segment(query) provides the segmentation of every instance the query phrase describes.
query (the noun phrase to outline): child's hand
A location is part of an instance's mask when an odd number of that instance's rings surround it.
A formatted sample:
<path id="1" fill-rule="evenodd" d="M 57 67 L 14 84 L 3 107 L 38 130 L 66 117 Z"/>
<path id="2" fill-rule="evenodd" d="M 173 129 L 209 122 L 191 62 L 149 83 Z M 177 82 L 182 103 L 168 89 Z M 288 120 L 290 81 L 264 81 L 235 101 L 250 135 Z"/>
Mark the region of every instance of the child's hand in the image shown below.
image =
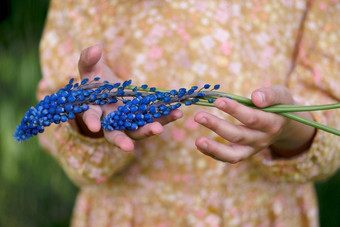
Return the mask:
<path id="1" fill-rule="evenodd" d="M 215 132 L 230 143 L 230 145 L 226 145 L 205 137 L 201 137 L 196 140 L 196 145 L 201 152 L 218 160 L 235 163 L 245 159 L 260 151 L 269 147 L 280 156 L 289 157 L 300 153 L 308 148 L 315 132 L 314 128 L 275 114 L 253 109 L 240 104 L 233 100 L 225 98 L 220 98 L 215 101 L 216 107 L 240 121 L 244 125 L 235 125 L 225 120 L 205 112 L 198 112 L 194 120 Z M 287 88 L 279 85 L 275 85 L 267 88 L 263 88 L 256 90 L 252 93 L 252 100 L 255 105 L 259 107 L 265 107 L 277 104 L 294 104 L 293 98 Z M 297 114 L 310 120 L 313 120 L 312 115 L 306 112 Z"/>
<path id="2" fill-rule="evenodd" d="M 178 110 L 171 111 L 169 115 L 158 119 L 154 122 L 144 126 L 135 131 L 124 132 L 122 131 L 103 131 L 101 128 L 101 117 L 117 109 L 118 106 L 123 104 L 119 102 L 115 104 L 106 104 L 102 106 L 94 105 L 90 105 L 90 108 L 82 114 L 79 114 L 76 118 L 76 122 L 80 132 L 90 137 L 99 137 L 104 136 L 107 141 L 119 147 L 124 151 L 132 151 L 134 148 L 134 140 L 138 140 L 161 133 L 163 130 L 163 125 L 173 121 L 182 117 L 182 112 Z M 101 48 L 98 44 L 83 50 L 78 63 L 78 67 L 81 79 L 87 78 L 92 79 L 99 76 L 103 82 L 104 81 L 116 82 L 120 81 L 105 63 L 102 54 Z"/>

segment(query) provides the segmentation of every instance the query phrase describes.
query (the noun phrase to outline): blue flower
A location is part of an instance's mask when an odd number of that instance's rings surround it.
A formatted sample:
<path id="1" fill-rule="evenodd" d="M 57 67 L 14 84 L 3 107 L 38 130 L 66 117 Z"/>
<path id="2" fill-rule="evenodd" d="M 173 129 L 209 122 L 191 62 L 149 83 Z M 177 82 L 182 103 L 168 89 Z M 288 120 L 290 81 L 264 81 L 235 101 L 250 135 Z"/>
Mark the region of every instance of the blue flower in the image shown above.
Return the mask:
<path id="1" fill-rule="evenodd" d="M 148 85 L 145 84 L 141 86 L 141 90 L 136 86 L 131 86 L 131 79 L 122 83 L 115 83 L 111 84 L 107 81 L 101 82 L 99 76 L 90 81 L 86 78 L 79 83 L 74 83 L 73 77 L 65 87 L 58 90 L 57 92 L 45 97 L 35 107 L 31 107 L 25 114 L 21 122 L 17 127 L 14 134 L 15 139 L 20 142 L 31 138 L 39 133 L 44 132 L 44 128 L 54 124 L 59 124 L 75 118 L 77 114 L 81 113 L 89 109 L 89 104 L 94 105 L 104 105 L 108 103 L 118 103 L 119 100 L 121 104 L 115 111 L 110 113 L 101 120 L 103 130 L 135 130 L 149 123 L 154 122 L 154 119 L 166 116 L 172 111 L 180 107 L 183 103 L 187 106 L 197 103 L 201 100 L 207 102 L 214 102 L 210 91 L 208 100 L 205 100 L 206 92 L 201 90 L 210 88 L 210 84 L 206 84 L 197 92 L 198 86 L 193 86 L 188 90 L 184 88 L 162 92 L 154 87 L 148 89 Z M 213 90 L 219 89 L 220 85 L 215 85 Z"/>

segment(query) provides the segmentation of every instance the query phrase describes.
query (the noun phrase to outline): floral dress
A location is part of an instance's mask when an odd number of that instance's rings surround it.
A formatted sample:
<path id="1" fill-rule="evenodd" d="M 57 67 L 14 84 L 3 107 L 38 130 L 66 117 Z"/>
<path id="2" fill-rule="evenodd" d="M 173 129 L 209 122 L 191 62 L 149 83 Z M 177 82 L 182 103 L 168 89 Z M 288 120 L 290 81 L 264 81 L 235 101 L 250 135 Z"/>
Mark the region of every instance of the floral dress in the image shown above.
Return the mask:
<path id="1" fill-rule="evenodd" d="M 249 97 L 254 89 L 280 83 L 288 87 L 298 103 L 306 105 L 340 102 L 340 4 L 338 0 L 322 1 L 285 0 L 277 1 L 256 0 L 248 1 L 222 0 L 63 0 L 52 0 L 40 47 L 43 77 L 39 85 L 38 97 L 55 91 L 67 83 L 71 77 L 78 77 L 77 63 L 82 49 L 97 43 L 102 44 L 105 61 L 113 71 L 124 79 L 131 79 L 135 85 L 145 84 L 162 88 L 175 89 L 208 83 L 221 85 L 221 91 Z M 41 144 L 60 164 L 70 178 L 80 189 L 74 209 L 72 226 L 136 226 L 140 227 L 163 226 L 203 226 L 318 226 L 318 212 L 313 181 L 327 178 L 336 171 L 340 164 L 340 148 L 339 137 L 318 130 L 310 150 L 290 159 L 275 159 L 267 149 L 240 163 L 230 164 L 217 161 L 197 151 L 194 139 L 203 135 L 224 142 L 219 136 L 193 122 L 194 113 L 203 110 L 235 123 L 236 121 L 215 108 L 190 106 L 181 108 L 185 114 L 183 118 L 167 126 L 161 135 L 136 142 L 136 149 L 132 152 L 125 152 L 101 139 L 88 138 L 80 134 L 67 123 L 51 126 L 39 137 Z M 340 111 L 313 112 L 316 121 L 340 129 Z"/>

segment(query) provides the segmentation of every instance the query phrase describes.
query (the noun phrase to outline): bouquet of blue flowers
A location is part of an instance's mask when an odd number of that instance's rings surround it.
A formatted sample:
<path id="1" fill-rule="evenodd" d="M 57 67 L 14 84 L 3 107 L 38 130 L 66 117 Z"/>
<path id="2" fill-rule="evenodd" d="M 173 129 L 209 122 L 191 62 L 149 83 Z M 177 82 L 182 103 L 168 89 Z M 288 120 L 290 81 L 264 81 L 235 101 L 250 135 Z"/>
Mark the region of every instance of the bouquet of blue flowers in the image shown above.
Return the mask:
<path id="1" fill-rule="evenodd" d="M 311 106 L 283 105 L 276 105 L 264 108 L 257 108 L 250 99 L 232 94 L 225 93 L 217 91 L 221 85 L 216 85 L 212 86 L 207 84 L 200 88 L 193 86 L 189 89 L 181 88 L 178 90 L 169 90 L 152 87 L 145 85 L 137 86 L 131 85 L 131 80 L 121 83 L 99 82 L 100 78 L 97 77 L 92 80 L 85 79 L 78 83 L 74 83 L 74 79 L 71 79 L 67 85 L 56 92 L 46 97 L 38 103 L 35 107 L 31 107 L 25 114 L 21 122 L 17 127 L 14 134 L 15 139 L 20 142 L 31 138 L 39 133 L 43 133 L 45 128 L 52 124 L 57 124 L 75 118 L 75 114 L 81 113 L 89 109 L 89 105 L 101 105 L 120 102 L 123 103 L 117 109 L 101 119 L 101 123 L 104 130 L 136 130 L 140 127 L 152 122 L 157 118 L 168 115 L 173 110 L 183 106 L 198 105 L 214 107 L 214 101 L 220 97 L 224 97 L 229 98 L 249 107 L 259 109 L 263 111 L 276 113 L 294 120 L 334 134 L 340 136 L 340 131 L 338 130 L 304 118 L 292 113 L 295 112 L 324 110 L 340 108 L 340 103 Z"/>

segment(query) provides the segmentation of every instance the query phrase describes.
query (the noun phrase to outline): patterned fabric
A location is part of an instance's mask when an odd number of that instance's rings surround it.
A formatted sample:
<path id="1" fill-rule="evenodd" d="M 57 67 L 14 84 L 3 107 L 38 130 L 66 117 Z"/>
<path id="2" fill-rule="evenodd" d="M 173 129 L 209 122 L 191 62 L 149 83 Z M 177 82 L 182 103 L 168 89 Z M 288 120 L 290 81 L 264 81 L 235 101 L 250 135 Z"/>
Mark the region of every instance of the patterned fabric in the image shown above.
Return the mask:
<path id="1" fill-rule="evenodd" d="M 136 85 L 147 83 L 151 86 L 173 89 L 208 83 L 222 85 L 220 90 L 248 97 L 254 89 L 275 84 L 287 85 L 299 104 L 320 104 L 340 102 L 340 44 L 340 4 L 338 0 L 322 1 L 284 0 L 280 1 L 184 0 L 95 0 L 52 0 L 41 44 L 41 58 L 43 78 L 39 86 L 38 96 L 53 92 L 78 75 L 77 64 L 81 50 L 97 43 L 102 44 L 106 62 L 116 74 L 125 79 L 131 78 Z M 193 121 L 194 113 L 203 109 L 231 121 L 237 123 L 215 108 L 192 107 L 182 108 L 185 117 L 167 126 L 163 134 L 136 143 L 136 151 L 129 153 L 123 152 L 103 139 L 90 139 L 73 130 L 68 123 L 51 127 L 40 137 L 41 145 L 55 157 L 70 177 L 81 188 L 76 202 L 72 226 L 275 226 L 318 226 L 318 209 L 312 182 L 330 176 L 340 165 L 339 138 L 319 130 L 310 149 L 297 157 L 287 160 L 273 159 L 268 149 L 243 162 L 232 165 L 214 160 L 197 151 L 194 142 L 199 135 L 209 136 L 222 142 L 221 138 Z M 340 129 L 340 111 L 326 111 L 314 114 L 315 120 Z"/>

